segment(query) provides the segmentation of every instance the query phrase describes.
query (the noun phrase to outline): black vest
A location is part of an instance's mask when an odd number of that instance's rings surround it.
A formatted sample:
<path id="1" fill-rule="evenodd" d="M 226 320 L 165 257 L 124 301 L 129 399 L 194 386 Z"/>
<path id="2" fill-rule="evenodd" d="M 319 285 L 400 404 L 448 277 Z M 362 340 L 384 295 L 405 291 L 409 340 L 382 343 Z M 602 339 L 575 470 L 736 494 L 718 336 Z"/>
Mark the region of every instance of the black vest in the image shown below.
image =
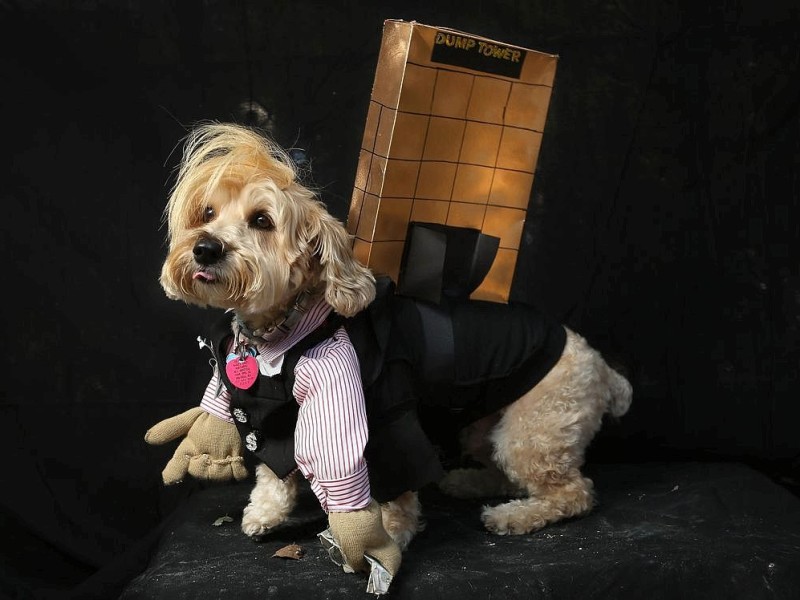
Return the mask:
<path id="1" fill-rule="evenodd" d="M 357 316 L 348 319 L 332 314 L 325 323 L 286 352 L 281 373 L 272 377 L 260 375 L 248 391 L 232 386 L 221 361 L 219 372 L 232 397 L 230 409 L 246 447 L 282 479 L 296 468 L 293 437 L 299 408 L 292 394 L 295 366 L 304 352 L 332 335 L 343 324 L 358 354 L 370 436 L 365 452 L 372 495 L 379 501 L 390 501 L 406 490 L 416 490 L 442 477 L 441 450 L 446 433 L 508 405 L 536 384 L 549 371 L 561 355 L 565 341 L 565 329 L 529 306 L 472 301 L 436 305 L 395 295 L 393 283 L 387 278 L 378 278 L 376 300 Z M 226 356 L 231 336 L 231 315 L 227 314 L 215 325 L 212 336 L 217 359 Z"/>

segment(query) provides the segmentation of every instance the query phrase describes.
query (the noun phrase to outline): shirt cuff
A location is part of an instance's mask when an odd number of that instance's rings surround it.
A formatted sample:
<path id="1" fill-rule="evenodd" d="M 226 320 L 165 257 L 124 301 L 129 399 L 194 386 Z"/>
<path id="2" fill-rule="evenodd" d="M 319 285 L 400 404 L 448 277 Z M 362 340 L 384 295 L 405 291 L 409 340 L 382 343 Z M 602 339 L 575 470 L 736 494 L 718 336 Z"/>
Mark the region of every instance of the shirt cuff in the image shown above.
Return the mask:
<path id="1" fill-rule="evenodd" d="M 365 464 L 359 471 L 348 477 L 331 481 L 316 480 L 320 487 L 324 490 L 327 501 L 326 506 L 328 512 L 350 512 L 366 508 L 371 503 L 371 493 L 367 468 Z"/>
<path id="2" fill-rule="evenodd" d="M 229 423 L 233 423 L 234 421 L 230 413 L 230 395 L 224 388 L 217 396 L 212 389 L 213 381 L 209 386 L 200 403 L 200 407 L 207 412 Z"/>

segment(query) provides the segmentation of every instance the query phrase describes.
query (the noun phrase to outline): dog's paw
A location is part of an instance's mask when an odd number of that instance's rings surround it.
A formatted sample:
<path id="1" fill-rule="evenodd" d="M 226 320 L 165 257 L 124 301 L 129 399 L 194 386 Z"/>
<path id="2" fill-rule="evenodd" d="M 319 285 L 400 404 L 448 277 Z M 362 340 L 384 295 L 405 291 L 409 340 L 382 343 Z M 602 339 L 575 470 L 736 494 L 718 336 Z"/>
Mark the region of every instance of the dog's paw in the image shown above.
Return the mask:
<path id="1" fill-rule="evenodd" d="M 383 522 L 384 528 L 395 543 L 400 547 L 401 551 L 405 551 L 417 532 L 424 530 L 425 526 L 420 520 L 418 515 L 397 515 L 389 514 L 387 517 L 387 510 L 384 504 L 383 511 Z"/>
<path id="2" fill-rule="evenodd" d="M 439 489 L 446 495 L 456 498 L 469 498 L 474 497 L 468 487 L 464 485 L 464 473 L 468 470 L 464 469 L 456 469 L 448 472 L 445 475 L 438 483 Z"/>
<path id="3" fill-rule="evenodd" d="M 504 481 L 504 476 L 494 469 L 480 468 L 460 468 L 449 471 L 438 483 L 440 490 L 447 495 L 459 499 L 472 499 L 503 495 Z"/>
<path id="4" fill-rule="evenodd" d="M 482 512 L 481 519 L 486 529 L 494 534 L 503 535 L 520 535 L 539 530 L 547 524 L 547 519 L 531 507 L 529 502 L 523 501 L 513 501 L 493 507 L 485 506 Z"/>
<path id="5" fill-rule="evenodd" d="M 285 518 L 280 515 L 276 515 L 273 511 L 265 510 L 259 506 L 249 504 L 244 510 L 242 519 L 241 528 L 243 533 L 252 538 L 260 538 L 276 527 L 280 525 L 284 522 Z"/>
<path id="6" fill-rule="evenodd" d="M 438 486 L 443 493 L 454 498 L 465 499 L 485 498 L 495 496 L 518 497 L 524 495 L 524 491 L 510 482 L 503 473 L 496 469 L 491 468 L 469 469 L 455 469 L 450 471 L 439 481 Z"/>
<path id="7" fill-rule="evenodd" d="M 425 529 L 425 524 L 421 514 L 421 508 L 417 494 L 413 492 L 406 492 L 393 501 L 381 503 L 382 517 L 382 523 L 385 530 L 402 551 L 405 551 L 413 538 L 417 533 Z"/>

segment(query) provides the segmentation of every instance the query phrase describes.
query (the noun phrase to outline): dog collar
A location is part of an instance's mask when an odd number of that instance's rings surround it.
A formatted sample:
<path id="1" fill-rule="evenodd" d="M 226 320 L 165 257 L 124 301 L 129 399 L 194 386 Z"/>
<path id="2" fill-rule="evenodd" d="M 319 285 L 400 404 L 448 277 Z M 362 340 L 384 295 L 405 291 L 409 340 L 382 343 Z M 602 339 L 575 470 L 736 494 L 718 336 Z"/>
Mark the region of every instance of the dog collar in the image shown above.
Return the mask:
<path id="1" fill-rule="evenodd" d="M 310 289 L 302 292 L 296 297 L 293 306 L 280 318 L 268 326 L 251 330 L 238 315 L 235 315 L 235 320 L 240 332 L 246 337 L 252 341 L 257 341 L 262 340 L 264 335 L 271 334 L 278 331 L 284 336 L 288 334 L 299 321 L 307 311 L 312 298 L 314 297 L 316 290 Z"/>

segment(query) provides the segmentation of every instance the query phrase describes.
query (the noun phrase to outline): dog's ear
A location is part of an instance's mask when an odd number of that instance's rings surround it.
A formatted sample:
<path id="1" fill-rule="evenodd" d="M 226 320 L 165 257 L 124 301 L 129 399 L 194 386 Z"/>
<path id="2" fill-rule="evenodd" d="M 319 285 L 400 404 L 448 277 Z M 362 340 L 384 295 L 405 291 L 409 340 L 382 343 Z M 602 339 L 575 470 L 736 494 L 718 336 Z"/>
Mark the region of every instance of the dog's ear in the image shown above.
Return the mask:
<path id="1" fill-rule="evenodd" d="M 312 209 L 312 216 L 309 222 L 309 243 L 321 267 L 321 278 L 326 284 L 325 296 L 326 300 L 338 314 L 347 317 L 353 316 L 368 306 L 375 297 L 375 279 L 371 271 L 356 260 L 353 254 L 350 238 L 342 224 L 332 216 L 319 204 Z"/>

